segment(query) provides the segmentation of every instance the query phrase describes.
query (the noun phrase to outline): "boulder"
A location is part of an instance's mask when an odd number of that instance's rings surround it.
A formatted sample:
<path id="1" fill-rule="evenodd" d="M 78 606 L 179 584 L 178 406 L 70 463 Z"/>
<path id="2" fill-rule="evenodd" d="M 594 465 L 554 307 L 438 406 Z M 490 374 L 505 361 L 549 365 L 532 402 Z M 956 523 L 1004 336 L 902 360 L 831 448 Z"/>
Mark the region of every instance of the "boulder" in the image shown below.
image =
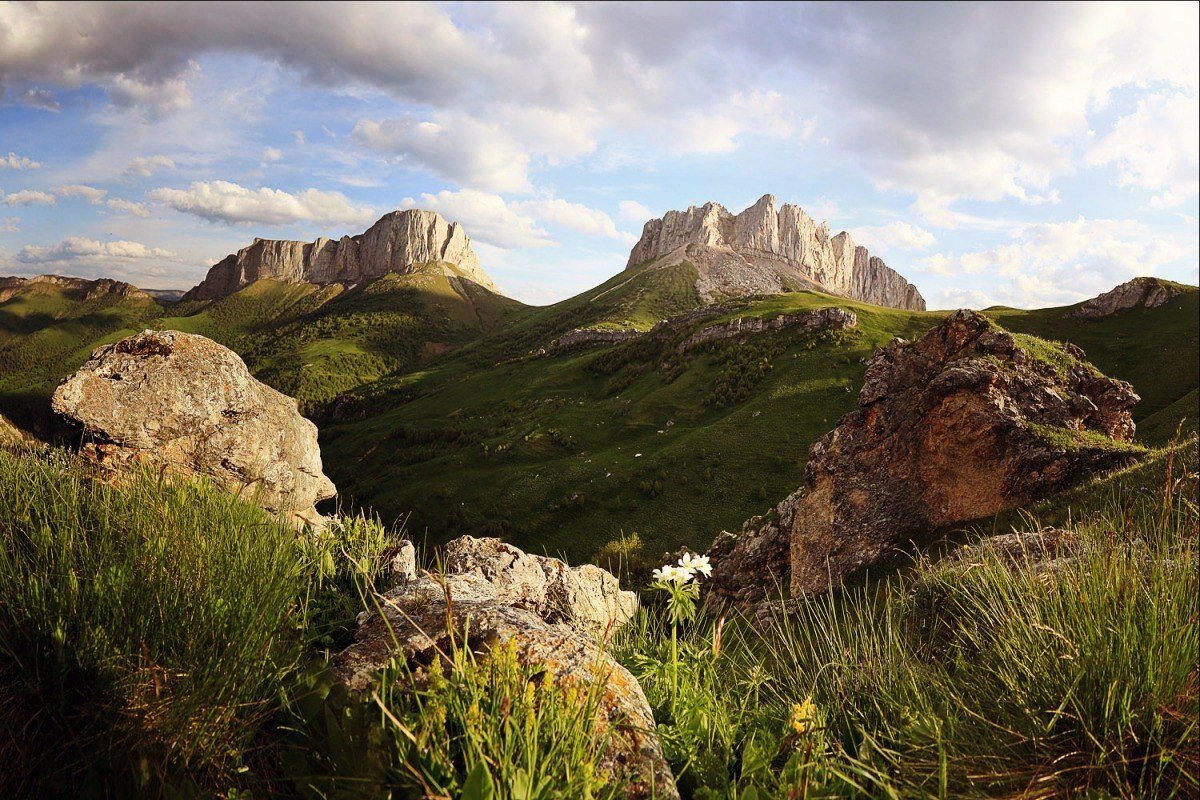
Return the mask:
<path id="1" fill-rule="evenodd" d="M 204 475 L 259 502 L 269 511 L 301 521 L 320 522 L 314 503 L 335 495 L 335 487 L 323 472 L 315 425 L 299 414 L 296 402 L 253 378 L 238 354 L 204 337 L 175 331 L 146 331 L 97 349 L 83 366 L 59 385 L 52 398 L 53 410 L 84 430 L 83 454 L 117 471 L 141 465 L 187 476 Z"/>
<path id="2" fill-rule="evenodd" d="M 776 588 L 783 590 L 789 586 L 790 564 L 790 537 L 796 510 L 803 490 L 797 490 L 766 514 L 746 520 L 739 533 L 721 531 L 706 554 L 712 566 L 712 574 L 704 584 L 706 606 L 716 612 L 727 605 L 746 610 L 765 600 Z"/>
<path id="3" fill-rule="evenodd" d="M 606 635 L 631 615 L 637 602 L 634 593 L 620 591 L 616 577 L 591 564 L 570 569 L 561 561 L 527 554 L 496 539 L 460 538 L 445 546 L 442 575 L 420 574 L 404 577 L 381 598 L 382 614 L 365 612 L 360 616 L 354 642 L 331 660 L 335 675 L 353 691 L 366 691 L 375 685 L 381 669 L 399 657 L 406 661 L 416 689 L 428 678 L 428 666 L 437 658 L 449 669 L 447 654 L 464 645 L 477 654 L 511 643 L 521 664 L 547 671 L 559 685 L 602 684 L 596 724 L 612 734 L 599 766 L 615 780 L 628 781 L 628 798 L 679 798 L 656 732 L 653 716 L 641 688 L 631 674 L 606 653 L 595 637 Z"/>
<path id="4" fill-rule="evenodd" d="M 1153 308 L 1160 306 L 1183 291 L 1183 287 L 1178 284 L 1152 277 L 1136 277 L 1096 297 L 1086 301 L 1067 312 L 1067 317 L 1092 319 L 1110 316 L 1120 311 L 1138 307 Z"/>
<path id="5" fill-rule="evenodd" d="M 882 561 L 924 532 L 994 514 L 1039 499 L 1093 472 L 1131 462 L 1140 450 L 1128 444 L 1135 430 L 1129 410 L 1139 399 L 1129 384 L 1103 376 L 1085 360 L 1082 350 L 1008 333 L 977 312 L 958 311 L 913 343 L 897 338 L 869 358 L 857 410 L 843 417 L 836 428 L 810 447 L 802 497 L 794 515 L 790 551 L 792 595 L 796 596 L 825 591 L 856 569 Z"/>

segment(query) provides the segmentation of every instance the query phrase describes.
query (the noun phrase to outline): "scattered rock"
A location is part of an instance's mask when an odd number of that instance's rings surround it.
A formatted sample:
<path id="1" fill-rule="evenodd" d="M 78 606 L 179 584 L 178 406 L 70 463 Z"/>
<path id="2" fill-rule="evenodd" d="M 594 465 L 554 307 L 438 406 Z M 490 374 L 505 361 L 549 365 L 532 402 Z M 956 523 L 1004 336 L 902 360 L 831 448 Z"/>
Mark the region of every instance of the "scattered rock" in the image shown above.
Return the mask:
<path id="1" fill-rule="evenodd" d="M 919 533 L 989 515 L 1036 500 L 1092 472 L 1128 463 L 1136 457 L 1136 449 L 1126 445 L 1135 433 L 1129 410 L 1139 399 L 1129 384 L 1105 377 L 1084 360 L 1078 347 L 1022 339 L 1030 349 L 1020 346 L 1018 339 L 975 312 L 959 311 L 912 344 L 898 338 L 868 359 L 859 409 L 843 417 L 836 428 L 810 447 L 803 494 L 795 514 L 791 538 L 791 590 L 797 596 L 825 590 L 856 569 L 879 562 Z"/>
<path id="2" fill-rule="evenodd" d="M 89 361 L 57 387 L 51 403 L 54 411 L 82 428 L 87 441 L 82 452 L 107 467 L 120 470 L 139 465 L 186 475 L 209 475 L 219 483 L 257 498 L 267 510 L 317 524 L 321 519 L 313 504 L 335 495 L 335 485 L 323 474 L 316 426 L 298 413 L 296 401 L 255 380 L 235 352 L 201 336 L 179 332 L 148 330 L 94 350 Z"/>
<path id="3" fill-rule="evenodd" d="M 597 343 L 612 344 L 624 342 L 642 336 L 641 332 L 634 329 L 622 329 L 618 330 L 604 329 L 590 329 L 583 328 L 572 330 L 552 340 L 534 354 L 542 355 L 580 345 Z"/>
<path id="4" fill-rule="evenodd" d="M 1083 543 L 1078 533 L 1072 530 L 1049 527 L 1034 531 L 1017 531 L 988 537 L 972 544 L 961 546 L 950 553 L 944 560 L 944 564 L 969 566 L 980 563 L 990 555 L 998 555 L 1005 564 L 1017 569 L 1030 566 L 1053 569 L 1057 564 L 1078 554 L 1083 549 Z"/>
<path id="5" fill-rule="evenodd" d="M 776 589 L 784 590 L 788 587 L 790 571 L 790 538 L 794 517 L 802 492 L 798 489 L 768 513 L 748 519 L 737 534 L 724 531 L 717 536 L 707 553 L 713 568 L 712 575 L 704 584 L 706 606 L 717 611 L 728 605 L 745 610 L 761 602 Z"/>
<path id="6" fill-rule="evenodd" d="M 1112 289 L 1073 308 L 1066 313 L 1066 317 L 1079 318 L 1100 318 L 1109 316 L 1123 310 L 1139 307 L 1154 308 L 1162 305 L 1182 292 L 1182 287 L 1171 282 L 1152 277 L 1136 277 Z"/>
<path id="7" fill-rule="evenodd" d="M 756 204 L 735 216 L 718 203 L 709 203 L 682 211 L 670 211 L 661 218 L 648 221 L 627 262 L 630 268 L 652 263 L 656 266 L 670 266 L 686 260 L 700 270 L 696 289 L 707 303 L 715 298 L 779 293 L 790 288 L 812 288 L 880 305 L 923 311 L 926 303 L 917 289 L 865 248 L 856 245 L 846 231 L 831 238 L 827 223 L 816 224 L 801 208 L 787 203 L 777 208 L 774 196 L 765 194 Z"/>
<path id="8" fill-rule="evenodd" d="M 411 209 L 388 213 L 362 234 L 334 241 L 323 237 L 310 243 L 256 238 L 253 244 L 222 260 L 211 268 L 203 281 L 184 295 L 183 300 L 200 300 L 224 297 L 255 281 L 268 278 L 293 283 L 359 283 L 392 272 L 403 274 L 412 272 L 415 266 L 436 263 L 451 265 L 466 278 L 490 291 L 497 291 L 489 276 L 481 268 L 466 233 L 458 223 L 449 223 L 435 212 Z"/>
<path id="9" fill-rule="evenodd" d="M 556 559 L 529 555 L 496 539 L 461 537 L 445 546 L 443 576 L 419 575 L 403 580 L 383 596 L 383 615 L 363 613 L 353 644 L 332 659 L 333 671 L 349 688 L 360 691 L 372 688 L 381 669 L 399 655 L 407 661 L 418 687 L 427 677 L 427 666 L 440 657 L 447 666 L 452 644 L 471 647 L 476 654 L 513 642 L 520 663 L 549 671 L 558 684 L 603 684 L 597 724 L 613 732 L 600 766 L 616 779 L 630 781 L 628 798 L 678 798 L 672 774 L 657 738 L 653 716 L 641 688 L 631 674 L 608 655 L 593 637 L 604 636 L 632 614 L 637 602 L 634 593 L 620 591 L 616 577 L 593 565 L 570 568 Z"/>

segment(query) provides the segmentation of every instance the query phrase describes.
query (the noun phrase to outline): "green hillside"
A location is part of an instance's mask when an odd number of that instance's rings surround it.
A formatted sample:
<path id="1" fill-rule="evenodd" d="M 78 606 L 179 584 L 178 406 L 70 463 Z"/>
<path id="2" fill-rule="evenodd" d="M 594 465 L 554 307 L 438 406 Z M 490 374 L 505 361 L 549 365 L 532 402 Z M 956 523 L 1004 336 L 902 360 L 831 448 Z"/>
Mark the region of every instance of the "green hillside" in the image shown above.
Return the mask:
<path id="1" fill-rule="evenodd" d="M 410 531 L 437 541 L 463 533 L 501 535 L 523 548 L 564 554 L 575 560 L 591 558 L 606 543 L 636 533 L 649 553 L 707 545 L 720 529 L 734 529 L 749 516 L 763 512 L 800 485 L 809 445 L 855 405 L 866 356 L 896 335 L 911 339 L 944 318 L 944 312 L 909 312 L 871 306 L 807 291 L 753 300 L 694 327 L 738 316 L 766 316 L 834 304 L 858 313 L 858 330 L 817 341 L 787 331 L 761 335 L 676 359 L 634 343 L 593 346 L 544 357 L 528 355 L 558 333 L 576 326 L 611 324 L 622 310 L 662 307 L 627 302 L 631 294 L 607 291 L 631 276 L 623 275 L 591 292 L 558 305 L 516 313 L 500 330 L 429 369 L 387 379 L 354 393 L 354 419 L 322 423 L 322 447 L 327 468 L 343 495 L 392 519 L 407 516 Z M 1101 321 L 1068 319 L 1063 308 L 1030 311 L 996 310 L 988 312 L 1011 330 L 1077 343 L 1104 372 L 1130 381 L 1144 398 L 1135 415 L 1153 444 L 1169 438 L 1182 417 L 1196 417 L 1197 291 L 1192 289 L 1162 308 L 1132 310 Z M 656 279 L 654 297 L 671 296 Z M 631 295 L 640 302 L 652 293 L 643 291 Z"/>
<path id="2" fill-rule="evenodd" d="M 85 361 L 92 349 L 147 327 L 181 330 L 205 335 L 238 351 L 259 379 L 298 399 L 304 412 L 311 414 L 341 393 L 394 372 L 408 370 L 426 360 L 478 337 L 521 304 L 443 273 L 443 265 L 429 265 L 407 275 L 390 274 L 366 284 L 348 289 L 339 284 L 323 286 L 260 281 L 220 300 L 162 305 L 145 297 L 104 296 L 84 299 L 68 288 L 50 284 L 29 284 L 0 305 L 0 406 L 18 423 L 46 434 L 54 431 L 47 400 L 58 382 Z"/>

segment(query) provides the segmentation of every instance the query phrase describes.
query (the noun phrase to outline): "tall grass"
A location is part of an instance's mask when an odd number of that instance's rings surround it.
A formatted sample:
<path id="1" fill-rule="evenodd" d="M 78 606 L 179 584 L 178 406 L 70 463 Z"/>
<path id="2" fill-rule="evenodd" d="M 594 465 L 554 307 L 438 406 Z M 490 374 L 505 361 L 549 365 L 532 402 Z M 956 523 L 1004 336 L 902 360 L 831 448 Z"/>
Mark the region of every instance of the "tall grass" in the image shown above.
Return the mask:
<path id="1" fill-rule="evenodd" d="M 679 689 L 665 679 L 664 629 L 652 619 L 630 633 L 619 652 L 645 686 L 658 715 L 661 734 L 685 791 L 695 797 L 818 796 L 909 797 L 1182 797 L 1200 794 L 1200 688 L 1196 679 L 1200 647 L 1195 443 L 1187 449 L 1186 470 L 1175 454 L 1159 456 L 1157 485 L 1133 492 L 1112 491 L 1089 507 L 1074 509 L 1078 543 L 1070 555 L 1051 562 L 981 547 L 967 558 L 925 562 L 884 582 L 793 604 L 764 633 L 743 624 L 703 622 L 682 647 Z M 821 723 L 799 733 L 788 724 L 797 707 L 811 708 Z"/>

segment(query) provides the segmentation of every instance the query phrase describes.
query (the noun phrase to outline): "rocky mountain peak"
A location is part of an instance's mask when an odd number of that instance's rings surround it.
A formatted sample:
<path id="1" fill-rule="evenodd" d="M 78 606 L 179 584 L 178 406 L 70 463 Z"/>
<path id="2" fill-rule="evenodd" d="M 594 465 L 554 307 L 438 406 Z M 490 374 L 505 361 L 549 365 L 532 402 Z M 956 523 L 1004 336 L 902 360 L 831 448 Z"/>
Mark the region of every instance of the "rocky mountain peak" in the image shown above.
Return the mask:
<path id="1" fill-rule="evenodd" d="M 405 274 L 424 264 L 449 265 L 457 274 L 492 291 L 498 290 L 482 268 L 461 225 L 449 222 L 437 213 L 418 209 L 388 212 L 363 233 L 334 240 L 324 237 L 308 242 L 256 238 L 251 245 L 227 257 L 210 269 L 205 279 L 185 295 L 184 299 L 213 299 L 225 296 L 257 280 L 268 278 L 289 282 L 332 283 L 359 283 L 392 272 Z"/>
<path id="2" fill-rule="evenodd" d="M 719 204 L 711 202 L 682 211 L 668 211 L 663 217 L 646 222 L 641 238 L 630 253 L 627 269 L 653 263 L 664 267 L 687 260 L 702 271 L 697 289 L 709 303 L 721 296 L 777 292 L 790 288 L 811 288 L 872 303 L 921 311 L 926 305 L 918 290 L 864 247 L 856 246 L 850 234 L 844 231 L 831 238 L 827 223 L 817 223 L 801 207 L 786 203 L 780 206 L 774 196 L 768 193 L 736 216 Z"/>

